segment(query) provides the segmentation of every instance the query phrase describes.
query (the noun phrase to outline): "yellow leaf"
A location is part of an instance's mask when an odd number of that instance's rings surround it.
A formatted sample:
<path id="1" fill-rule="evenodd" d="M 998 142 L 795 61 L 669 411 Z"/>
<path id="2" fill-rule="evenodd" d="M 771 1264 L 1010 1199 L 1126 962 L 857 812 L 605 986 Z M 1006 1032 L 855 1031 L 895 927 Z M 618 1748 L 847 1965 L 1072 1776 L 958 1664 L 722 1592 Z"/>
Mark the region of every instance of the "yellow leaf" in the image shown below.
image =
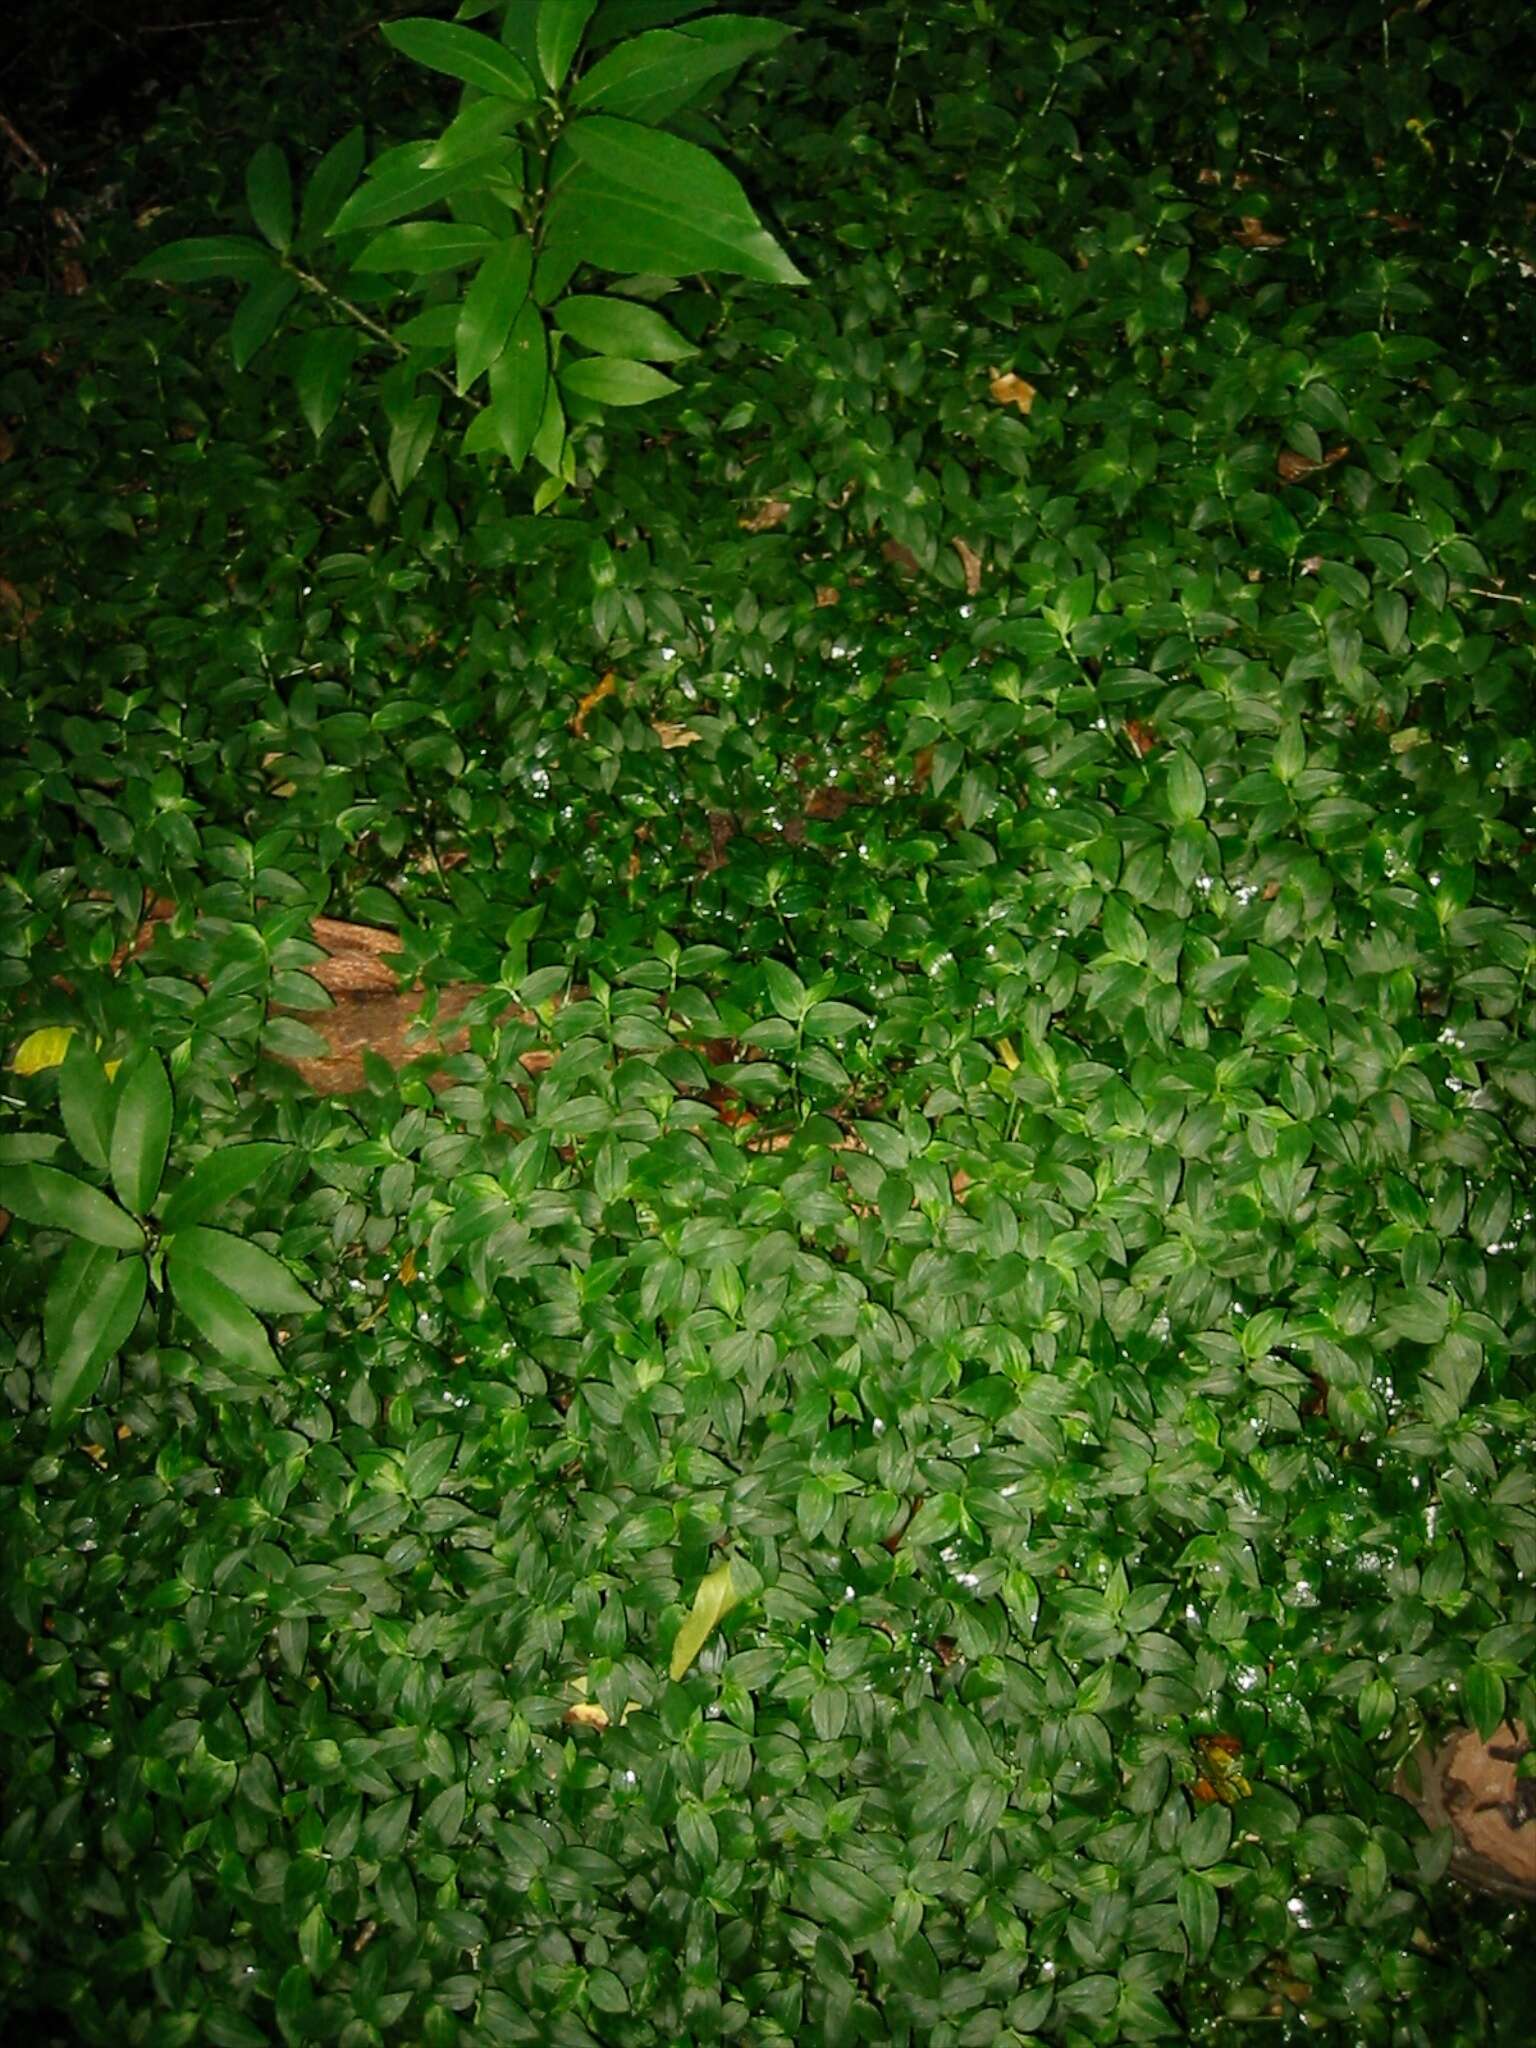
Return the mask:
<path id="1" fill-rule="evenodd" d="M 114 1079 L 122 1063 L 121 1058 L 103 1062 L 104 1070 L 109 1080 Z"/>
<path id="2" fill-rule="evenodd" d="M 1010 1072 L 1018 1070 L 1020 1063 L 1019 1058 L 1010 1040 L 1004 1036 L 997 1043 L 997 1049 L 1002 1063 Z"/>
<path id="3" fill-rule="evenodd" d="M 669 1668 L 672 1681 L 680 1681 L 688 1672 L 710 1635 L 739 1597 L 734 1586 L 731 1563 L 727 1561 L 703 1579 L 698 1589 L 692 1610 L 679 1632 L 674 1644 Z"/>
<path id="4" fill-rule="evenodd" d="M 22 1075 L 31 1075 L 59 1065 L 64 1061 L 73 1032 L 73 1027 L 58 1026 L 41 1029 L 30 1034 L 18 1045 L 13 1061 L 13 1070 Z"/>

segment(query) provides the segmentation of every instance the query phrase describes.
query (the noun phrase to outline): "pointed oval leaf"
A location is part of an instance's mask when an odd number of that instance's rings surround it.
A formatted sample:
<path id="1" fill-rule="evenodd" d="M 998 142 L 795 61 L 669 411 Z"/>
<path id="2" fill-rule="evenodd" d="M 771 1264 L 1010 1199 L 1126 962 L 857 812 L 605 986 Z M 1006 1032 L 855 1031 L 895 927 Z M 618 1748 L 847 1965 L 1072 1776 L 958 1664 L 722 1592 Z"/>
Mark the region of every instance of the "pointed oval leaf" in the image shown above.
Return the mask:
<path id="1" fill-rule="evenodd" d="M 266 1170 L 289 1151 L 288 1146 L 273 1142 L 257 1142 L 229 1147 L 213 1153 L 199 1163 L 166 1199 L 161 1216 L 162 1229 L 167 1233 L 185 1230 L 215 1213 L 224 1204 L 253 1185 Z"/>
<path id="2" fill-rule="evenodd" d="M 652 308 L 616 297 L 596 295 L 575 295 L 562 300 L 552 311 L 557 325 L 584 347 L 604 355 L 643 361 L 676 361 L 699 353 L 698 349 Z"/>
<path id="3" fill-rule="evenodd" d="M 310 178 L 305 190 L 300 217 L 300 241 L 310 247 L 325 233 L 361 174 L 365 153 L 364 130 L 356 125 L 326 153 Z"/>
<path id="4" fill-rule="evenodd" d="M 237 370 L 244 370 L 272 335 L 283 313 L 298 293 L 298 282 L 292 275 L 274 266 L 267 278 L 251 284 L 235 313 L 230 328 L 231 357 Z"/>
<path id="5" fill-rule="evenodd" d="M 386 173 L 370 177 L 349 199 L 335 216 L 327 232 L 332 239 L 362 229 L 379 228 L 451 198 L 482 188 L 493 172 L 505 171 L 511 144 L 431 167 L 414 156 Z"/>
<path id="6" fill-rule="evenodd" d="M 642 404 L 676 391 L 679 387 L 676 382 L 647 364 L 614 357 L 587 357 L 569 364 L 561 371 L 560 382 L 568 392 L 611 406 L 626 406 Z"/>
<path id="7" fill-rule="evenodd" d="M 396 494 L 403 492 L 422 466 L 434 441 L 441 409 L 441 397 L 436 392 L 420 395 L 393 422 L 386 460 Z"/>
<path id="8" fill-rule="evenodd" d="M 497 96 L 488 96 L 473 103 L 455 118 L 431 146 L 421 161 L 422 171 L 429 172 L 448 169 L 488 154 L 510 126 L 527 111 L 526 105 Z"/>
<path id="9" fill-rule="evenodd" d="M 123 1205 L 136 1216 L 147 1212 L 158 1194 L 168 1148 L 173 1112 L 172 1090 L 163 1064 L 157 1054 L 147 1051 L 130 1064 L 121 1081 L 110 1147 L 110 1170 L 113 1184 Z"/>
<path id="10" fill-rule="evenodd" d="M 320 1306 L 278 1258 L 228 1231 L 197 1226 L 178 1232 L 172 1247 L 178 1271 L 193 1266 L 221 1282 L 248 1307 L 268 1314 L 309 1313 Z"/>
<path id="11" fill-rule="evenodd" d="M 549 86 L 557 91 L 563 83 L 586 28 L 598 4 L 598 0 L 541 0 L 537 23 L 537 50 L 540 67 Z"/>
<path id="12" fill-rule="evenodd" d="M 302 413 L 316 440 L 321 439 L 339 408 L 358 349 L 358 337 L 352 330 L 336 327 L 318 329 L 307 338 L 295 374 L 295 388 Z"/>
<path id="13" fill-rule="evenodd" d="M 396 49 L 415 62 L 479 88 L 515 100 L 532 101 L 538 96 L 531 76 L 516 56 L 486 35 L 456 24 L 413 16 L 381 25 L 384 38 Z"/>
<path id="14" fill-rule="evenodd" d="M 265 1377 L 277 1377 L 280 1368 L 263 1326 L 232 1290 L 193 1260 L 182 1256 L 180 1239 L 167 1256 L 167 1269 L 177 1307 L 221 1356 L 236 1365 Z"/>
<path id="15" fill-rule="evenodd" d="M 734 1586 L 731 1562 L 727 1561 L 704 1577 L 698 1588 L 692 1610 L 683 1623 L 674 1642 L 669 1667 L 669 1674 L 674 1683 L 684 1678 L 713 1630 L 740 1598 Z"/>
<path id="16" fill-rule="evenodd" d="M 352 265 L 355 270 L 427 275 L 465 266 L 483 257 L 494 245 L 495 238 L 483 227 L 451 222 L 411 222 L 385 230 L 366 245 Z"/>
<path id="17" fill-rule="evenodd" d="M 659 28 L 639 35 L 614 48 L 580 78 L 570 95 L 575 106 L 647 122 L 664 116 L 693 94 L 699 86 L 785 40 L 793 32 L 789 27 L 749 17 L 721 15 L 683 29 Z"/>
<path id="18" fill-rule="evenodd" d="M 21 1076 L 29 1076 L 61 1064 L 65 1059 L 75 1035 L 73 1026 L 54 1026 L 41 1029 L 28 1034 L 17 1046 L 12 1062 L 12 1070 Z"/>
<path id="19" fill-rule="evenodd" d="M 71 1040 L 65 1055 L 59 1083 L 60 1112 L 71 1143 L 80 1157 L 99 1170 L 107 1169 L 113 1120 L 113 1087 L 98 1057 L 78 1034 Z"/>
<path id="20" fill-rule="evenodd" d="M 490 376 L 492 402 L 486 413 L 494 447 L 498 444 L 516 467 L 521 467 L 543 422 L 548 381 L 548 344 L 543 318 L 536 304 L 526 299 L 514 322 L 508 344 L 492 366 Z"/>
<path id="21" fill-rule="evenodd" d="M 791 1890 L 790 1903 L 794 1910 L 832 1928 L 854 1947 L 863 1944 L 888 1924 L 893 1911 L 893 1901 L 873 1879 L 853 1865 L 839 1859 L 819 1857 L 805 1868 Z"/>
<path id="22" fill-rule="evenodd" d="M 272 261 L 267 247 L 251 238 L 221 236 L 189 238 L 169 244 L 137 262 L 129 273 L 131 278 L 147 278 L 169 283 L 197 283 L 230 278 L 252 281 L 267 275 Z"/>
<path id="23" fill-rule="evenodd" d="M 292 177 L 285 154 L 275 143 L 269 142 L 257 149 L 249 163 L 246 176 L 246 195 L 253 219 L 263 235 L 278 251 L 286 251 L 292 240 L 294 207 Z"/>
<path id="24" fill-rule="evenodd" d="M 56 1429 L 68 1424 L 94 1397 L 108 1362 L 131 1335 L 147 1296 L 147 1271 L 142 1257 L 116 1258 L 108 1251 L 92 1245 L 74 1245 L 67 1252 L 49 1294 L 44 1320 L 52 1372 L 49 1400 L 52 1423 Z"/>
<path id="25" fill-rule="evenodd" d="M 494 249 L 485 259 L 465 295 L 456 333 L 457 387 L 462 395 L 501 355 L 511 335 L 513 325 L 528 296 L 533 267 L 532 239 L 522 234 Z"/>
<path id="26" fill-rule="evenodd" d="M 587 115 L 567 125 L 557 151 L 558 183 L 547 216 L 547 242 L 571 245 L 585 261 L 616 272 L 684 275 L 713 270 L 785 283 L 806 281 L 758 220 L 737 179 L 707 151 L 683 138 L 606 115 Z"/>
<path id="27" fill-rule="evenodd" d="M 57 1169 L 39 1164 L 0 1168 L 0 1205 L 29 1222 L 70 1231 L 92 1244 L 123 1250 L 139 1250 L 143 1245 L 143 1233 L 137 1222 L 97 1189 Z"/>

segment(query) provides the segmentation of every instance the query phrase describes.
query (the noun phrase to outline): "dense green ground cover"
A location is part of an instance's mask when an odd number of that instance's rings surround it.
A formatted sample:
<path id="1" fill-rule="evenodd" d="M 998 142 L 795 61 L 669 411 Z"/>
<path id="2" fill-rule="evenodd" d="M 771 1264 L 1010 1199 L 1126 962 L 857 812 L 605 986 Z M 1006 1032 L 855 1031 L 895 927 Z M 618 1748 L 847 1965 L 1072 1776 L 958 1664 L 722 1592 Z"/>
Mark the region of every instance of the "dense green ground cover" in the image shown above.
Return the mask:
<path id="1" fill-rule="evenodd" d="M 10 184 L 0 470 L 0 965 L 10 1045 L 54 1025 L 111 1061 L 154 1047 L 175 1083 L 167 1188 L 239 1143 L 274 1147 L 217 1220 L 284 1260 L 322 1307 L 282 1318 L 275 1380 L 159 1297 L 64 1428 L 38 1310 L 65 1240 L 18 1220 L 0 1262 L 1 2009 L 45 2041 L 613 2044 L 1249 2040 L 1478 2044 L 1517 2038 L 1534 1986 L 1517 1916 L 1456 1890 L 1392 1778 L 1422 1729 L 1536 1718 L 1532 599 L 1536 386 L 1526 271 L 1533 189 L 1519 26 L 1468 0 L 1418 10 L 937 4 L 796 5 L 797 38 L 723 92 L 714 134 L 810 285 L 681 287 L 665 309 L 702 346 L 667 401 L 585 430 L 577 488 L 535 519 L 531 483 L 440 438 L 401 492 L 374 409 L 344 405 L 316 451 L 290 379 L 302 336 L 232 370 L 223 294 L 122 281 L 157 238 L 246 228 L 245 159 L 274 136 L 303 172 L 355 117 L 387 143 L 445 117 L 431 81 L 401 72 L 352 5 L 203 52 L 202 76 L 116 154 Z M 390 926 L 407 973 L 489 987 L 445 1090 L 374 1062 L 362 1097 L 318 1101 L 275 1056 L 305 1052 L 315 911 Z M 105 1175 L 51 1068 L 7 1076 L 2 1160 Z M 735 1602 L 679 1680 L 668 1669 L 701 1581 L 729 1561 Z M 113 971 L 150 895 L 180 906 L 149 954 Z"/>

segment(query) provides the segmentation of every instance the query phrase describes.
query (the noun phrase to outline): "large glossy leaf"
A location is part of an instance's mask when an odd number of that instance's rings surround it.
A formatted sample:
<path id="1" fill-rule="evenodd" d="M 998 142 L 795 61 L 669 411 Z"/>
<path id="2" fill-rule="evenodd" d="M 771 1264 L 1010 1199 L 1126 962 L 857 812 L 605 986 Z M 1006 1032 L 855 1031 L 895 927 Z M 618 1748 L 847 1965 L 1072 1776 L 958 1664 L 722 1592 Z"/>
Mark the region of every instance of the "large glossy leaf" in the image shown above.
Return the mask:
<path id="1" fill-rule="evenodd" d="M 468 157 L 455 155 L 449 162 L 430 165 L 413 151 L 411 160 L 380 176 L 370 177 L 347 201 L 330 223 L 328 234 L 333 237 L 364 229 L 381 227 L 456 196 L 482 187 L 489 176 L 505 167 L 511 144 L 488 149 L 483 146 Z"/>
<path id="2" fill-rule="evenodd" d="M 466 292 L 456 331 L 457 385 L 462 394 L 498 359 L 507 343 L 515 321 L 528 296 L 533 270 L 533 244 L 526 235 L 513 238 L 489 252 Z"/>
<path id="3" fill-rule="evenodd" d="M 146 1214 L 158 1194 L 168 1148 L 173 1112 L 172 1091 L 163 1063 L 154 1052 L 144 1052 L 130 1062 L 119 1077 L 118 1096 L 110 1146 L 110 1170 L 115 1189 L 124 1206 L 135 1215 Z"/>
<path id="4" fill-rule="evenodd" d="M 417 63 L 492 93 L 518 100 L 536 99 L 535 83 L 522 63 L 508 50 L 480 32 L 454 24 L 420 17 L 382 23 L 382 34 L 393 47 Z"/>
<path id="5" fill-rule="evenodd" d="M 100 1191 L 53 1167 L 42 1165 L 0 1166 L 0 1206 L 30 1222 L 69 1231 L 93 1244 L 123 1250 L 138 1250 L 144 1241 L 139 1224 Z"/>
<path id="6" fill-rule="evenodd" d="M 211 1153 L 166 1197 L 161 1214 L 161 1228 L 167 1233 L 178 1232 L 203 1221 L 252 1185 L 290 1149 L 275 1142 L 259 1142 L 227 1147 Z"/>
<path id="7" fill-rule="evenodd" d="M 107 1364 L 131 1334 L 147 1296 L 147 1270 L 142 1257 L 119 1258 L 109 1249 L 78 1242 L 66 1250 L 50 1288 L 45 1309 L 45 1351 L 51 1367 L 50 1415 L 56 1429 L 64 1426 L 94 1398 Z"/>
<path id="8" fill-rule="evenodd" d="M 463 267 L 480 259 L 492 249 L 495 239 L 486 228 L 450 222 L 412 222 L 386 230 L 371 241 L 353 262 L 356 270 L 428 275 Z"/>
<path id="9" fill-rule="evenodd" d="M 549 213 L 548 238 L 569 243 L 587 261 L 616 272 L 679 275 L 715 270 L 782 283 L 804 283 L 804 278 L 758 220 L 740 184 L 724 166 L 695 143 L 608 116 L 594 115 L 575 120 L 564 130 L 559 149 L 560 175 Z"/>
<path id="10" fill-rule="evenodd" d="M 679 388 L 675 381 L 645 363 L 606 357 L 588 357 L 569 363 L 561 370 L 560 381 L 566 391 L 611 406 L 628 406 L 642 404 L 675 391 Z"/>
<path id="11" fill-rule="evenodd" d="M 328 230 L 337 212 L 356 184 L 362 170 L 366 148 L 363 128 L 355 126 L 327 151 L 306 185 L 300 213 L 300 241 L 306 247 L 312 247 Z"/>
<path id="12" fill-rule="evenodd" d="M 271 268 L 271 254 L 263 244 L 243 236 L 192 237 L 163 246 L 133 266 L 130 276 L 172 283 L 195 284 L 228 279 L 252 281 L 267 276 Z"/>
<path id="13" fill-rule="evenodd" d="M 552 309 L 556 324 L 580 344 L 601 354 L 643 361 L 678 361 L 698 353 L 696 346 L 653 309 L 621 298 L 596 295 L 577 295 L 562 300 Z"/>
<path id="14" fill-rule="evenodd" d="M 265 1250 L 229 1232 L 196 1225 L 176 1232 L 173 1247 L 178 1272 L 195 1267 L 229 1288 L 248 1307 L 266 1314 L 307 1313 L 320 1306 L 282 1262 Z"/>
<path id="15" fill-rule="evenodd" d="M 599 4 L 599 0 L 539 0 L 536 30 L 538 60 L 545 80 L 557 92 L 563 83 L 587 25 Z"/>
<path id="16" fill-rule="evenodd" d="M 426 171 L 442 170 L 482 157 L 505 160 L 497 148 L 506 131 L 527 109 L 521 104 L 498 96 L 487 96 L 472 103 L 450 123 L 421 159 L 421 170 Z"/>
<path id="17" fill-rule="evenodd" d="M 543 420 L 549 376 L 548 343 L 542 313 L 531 300 L 526 300 L 513 325 L 507 345 L 490 369 L 491 402 L 473 424 L 463 443 L 467 453 L 499 448 L 518 468 L 526 459 Z"/>
<path id="18" fill-rule="evenodd" d="M 231 356 L 237 369 L 245 369 L 275 331 L 283 313 L 298 294 L 298 281 L 288 272 L 275 266 L 267 277 L 251 283 L 234 315 L 230 329 Z"/>
<path id="19" fill-rule="evenodd" d="M 260 146 L 252 157 L 247 169 L 246 184 L 247 202 L 257 226 L 270 243 L 281 252 L 287 250 L 292 240 L 294 219 L 294 201 L 292 177 L 285 153 L 276 143 L 269 142 Z"/>
<path id="20" fill-rule="evenodd" d="M 339 409 L 361 343 L 357 332 L 350 328 L 337 326 L 317 329 L 307 338 L 295 372 L 295 388 L 301 411 L 316 440 L 321 439 Z"/>
<path id="21" fill-rule="evenodd" d="M 662 28 L 641 35 L 611 50 L 578 80 L 571 97 L 575 107 L 646 122 L 673 108 L 708 80 L 783 42 L 794 31 L 787 25 L 740 15 L 711 16 L 682 30 Z"/>
<path id="22" fill-rule="evenodd" d="M 167 1270 L 176 1306 L 223 1359 L 243 1370 L 275 1378 L 280 1368 L 264 1327 L 230 1288 L 181 1250 L 178 1240 L 167 1257 Z"/>
<path id="23" fill-rule="evenodd" d="M 63 1058 L 59 1084 L 59 1105 L 66 1132 L 76 1152 L 91 1166 L 105 1172 L 109 1162 L 113 1116 L 113 1088 L 100 1059 L 81 1034 L 72 1034 Z"/>

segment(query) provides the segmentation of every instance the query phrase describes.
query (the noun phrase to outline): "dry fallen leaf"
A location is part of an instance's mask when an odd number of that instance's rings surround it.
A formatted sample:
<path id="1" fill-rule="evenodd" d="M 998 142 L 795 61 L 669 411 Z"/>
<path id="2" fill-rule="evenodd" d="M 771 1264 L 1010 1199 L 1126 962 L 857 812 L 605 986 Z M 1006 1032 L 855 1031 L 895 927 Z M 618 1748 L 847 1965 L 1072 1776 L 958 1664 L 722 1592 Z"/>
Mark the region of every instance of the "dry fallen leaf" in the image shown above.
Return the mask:
<path id="1" fill-rule="evenodd" d="M 616 680 L 614 671 L 608 671 L 594 688 L 583 696 L 571 721 L 571 730 L 578 737 L 584 736 L 586 721 L 598 704 L 615 692 Z"/>
<path id="2" fill-rule="evenodd" d="M 885 560 L 909 574 L 918 574 L 921 570 L 921 564 L 913 551 L 903 543 L 889 538 L 882 545 L 882 554 Z"/>
<path id="3" fill-rule="evenodd" d="M 60 291 L 67 296 L 77 296 L 83 294 L 88 288 L 88 277 L 82 265 L 75 259 L 66 259 L 59 267 L 58 276 Z"/>
<path id="4" fill-rule="evenodd" d="M 990 396 L 999 404 L 1016 406 L 1022 416 L 1027 416 L 1030 412 L 1037 393 L 1035 387 L 1012 371 L 1002 372 L 990 371 Z"/>
<path id="5" fill-rule="evenodd" d="M 1144 758 L 1158 745 L 1158 737 L 1154 728 L 1135 717 L 1126 720 L 1123 728 L 1129 742 L 1139 757 Z"/>
<path id="6" fill-rule="evenodd" d="M 1261 218 L 1254 216 L 1241 216 L 1239 228 L 1234 233 L 1234 238 L 1240 246 L 1252 249 L 1276 248 L 1284 245 L 1287 238 L 1266 229 Z"/>
<path id="7" fill-rule="evenodd" d="M 609 1718 L 605 1710 L 597 1702 L 584 1700 L 574 1703 L 566 1709 L 562 1720 L 568 1725 L 592 1728 L 601 1731 L 609 1726 Z"/>
<path id="8" fill-rule="evenodd" d="M 1349 444 L 1341 444 L 1325 452 L 1321 460 L 1316 460 L 1289 449 L 1280 451 L 1276 459 L 1277 474 L 1285 482 L 1298 482 L 1343 460 L 1349 454 Z"/>
<path id="9" fill-rule="evenodd" d="M 816 608 L 824 608 L 840 602 L 840 592 L 836 587 L 828 585 L 816 586 L 815 597 Z"/>
<path id="10" fill-rule="evenodd" d="M 665 751 L 684 748 L 698 741 L 702 736 L 691 727 L 667 721 L 653 721 L 652 727 Z"/>
<path id="11" fill-rule="evenodd" d="M 740 519 L 738 523 L 743 530 L 754 533 L 772 530 L 782 524 L 790 514 L 791 506 L 787 501 L 771 498 L 764 501 L 755 512 Z"/>
<path id="12" fill-rule="evenodd" d="M 962 565 L 967 595 L 973 597 L 979 594 L 982 577 L 982 558 L 963 538 L 954 538 L 951 543 L 959 557 Z"/>

